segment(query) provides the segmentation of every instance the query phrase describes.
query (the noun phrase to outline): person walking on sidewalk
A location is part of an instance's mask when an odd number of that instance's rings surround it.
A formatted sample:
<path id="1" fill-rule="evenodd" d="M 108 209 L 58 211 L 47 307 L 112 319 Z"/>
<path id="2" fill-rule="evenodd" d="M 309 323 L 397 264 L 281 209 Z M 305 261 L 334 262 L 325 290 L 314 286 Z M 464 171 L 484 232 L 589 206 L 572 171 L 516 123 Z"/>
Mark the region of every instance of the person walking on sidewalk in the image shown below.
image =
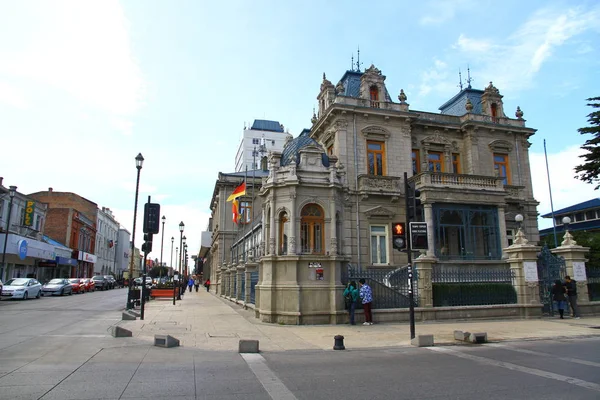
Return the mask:
<path id="1" fill-rule="evenodd" d="M 580 318 L 580 316 L 577 301 L 577 290 L 576 281 L 572 279 L 568 274 L 565 278 L 565 283 L 564 285 L 566 289 L 568 299 L 572 312 L 572 316 L 578 319 Z"/>
<path id="2" fill-rule="evenodd" d="M 192 288 L 194 284 L 194 280 L 190 275 L 188 282 L 189 293 L 190 292 L 192 292 Z"/>
<path id="3" fill-rule="evenodd" d="M 351 281 L 343 293 L 344 298 L 346 303 L 349 314 L 350 320 L 350 325 L 355 325 L 355 313 L 356 305 L 358 301 L 359 297 L 359 292 L 357 288 L 357 285 L 355 281 Z"/>
<path id="4" fill-rule="evenodd" d="M 207 279 L 204 284 L 205 287 L 207 292 L 209 292 L 210 286 L 210 279 Z"/>
<path id="5" fill-rule="evenodd" d="M 196 278 L 194 280 L 195 291 L 198 292 L 200 283 L 200 279 L 196 276 Z"/>
<path id="6" fill-rule="evenodd" d="M 364 278 L 359 279 L 359 286 L 360 288 L 359 293 L 363 307 L 365 317 L 365 321 L 362 325 L 373 325 L 372 318 L 371 307 L 373 298 L 372 297 L 372 290 L 370 286 L 366 282 Z"/>
<path id="7" fill-rule="evenodd" d="M 564 319 L 564 311 L 566 307 L 566 287 L 562 284 L 560 280 L 556 280 L 554 284 L 551 289 L 554 310 L 558 310 L 560 317 L 560 319 Z"/>

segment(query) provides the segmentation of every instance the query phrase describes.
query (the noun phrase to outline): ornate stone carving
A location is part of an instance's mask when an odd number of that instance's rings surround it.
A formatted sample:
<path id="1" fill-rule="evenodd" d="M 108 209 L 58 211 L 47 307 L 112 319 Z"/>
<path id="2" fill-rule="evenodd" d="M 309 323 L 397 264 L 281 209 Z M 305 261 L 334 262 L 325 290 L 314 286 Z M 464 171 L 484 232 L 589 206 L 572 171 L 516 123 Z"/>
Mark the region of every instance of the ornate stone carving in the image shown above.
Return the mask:
<path id="1" fill-rule="evenodd" d="M 398 98 L 401 104 L 402 104 L 406 103 L 407 97 L 402 88 L 398 97 Z"/>
<path id="2" fill-rule="evenodd" d="M 373 65 L 375 64 L 371 64 L 371 66 L 365 70 L 365 74 L 370 75 L 382 75 L 380 70 Z"/>
<path id="3" fill-rule="evenodd" d="M 369 126 L 362 129 L 362 133 L 365 137 L 374 136 L 382 136 L 386 139 L 390 137 L 390 132 L 383 128 L 376 126 Z"/>
<path id="4" fill-rule="evenodd" d="M 337 242 L 337 238 L 333 237 L 330 241 L 330 254 L 332 254 L 334 255 L 338 253 Z"/>
<path id="5" fill-rule="evenodd" d="M 561 246 L 573 246 L 577 245 L 577 243 L 574 239 L 570 232 L 567 230 L 563 238 L 564 240 L 562 241 Z"/>
<path id="6" fill-rule="evenodd" d="M 529 242 L 528 241 L 525 236 L 525 235 L 522 230 L 522 229 L 519 228 L 515 236 L 515 241 L 514 239 L 513 245 L 525 245 Z"/>
<path id="7" fill-rule="evenodd" d="M 275 242 L 275 238 L 269 238 L 269 254 L 275 254 L 276 245 Z"/>
<path id="8" fill-rule="evenodd" d="M 381 206 L 376 206 L 378 207 L 375 207 L 365 211 L 365 215 L 368 217 L 387 217 L 391 218 L 395 215 L 394 214 L 393 212 Z"/>
<path id="9" fill-rule="evenodd" d="M 490 81 L 488 86 L 485 88 L 484 92 L 493 94 L 498 95 L 500 94 L 498 89 L 493 85 L 492 81 Z"/>
<path id="10" fill-rule="evenodd" d="M 334 124 L 335 129 L 340 130 L 345 130 L 347 127 L 348 126 L 348 122 L 344 119 L 339 119 L 335 121 Z"/>
<path id="11" fill-rule="evenodd" d="M 518 105 L 515 113 L 515 117 L 516 115 L 517 119 L 522 120 L 523 118 L 524 113 L 523 112 Z"/>
<path id="12" fill-rule="evenodd" d="M 288 240 L 289 240 L 288 249 L 288 253 L 294 255 L 292 254 L 296 254 L 296 240 L 295 236 L 290 236 Z"/>
<path id="13" fill-rule="evenodd" d="M 425 145 L 438 144 L 438 145 L 451 146 L 451 142 L 440 134 L 440 132 L 436 130 L 433 135 L 427 137 L 422 140 L 421 143 Z"/>
<path id="14" fill-rule="evenodd" d="M 468 97 L 465 106 L 465 110 L 466 108 L 467 113 L 469 113 L 473 110 L 474 106 Z"/>
<path id="15" fill-rule="evenodd" d="M 491 142 L 490 142 L 488 146 L 492 152 L 512 152 L 513 148 L 512 144 L 510 142 L 503 140 L 495 140 Z"/>
<path id="16" fill-rule="evenodd" d="M 342 82 L 340 80 L 336 86 L 336 94 L 339 95 L 344 95 L 345 93 L 345 88 Z"/>
<path id="17" fill-rule="evenodd" d="M 326 78 L 326 74 L 324 72 L 323 74 L 323 80 L 320 88 L 321 92 L 325 89 L 330 88 L 328 87 L 333 87 L 332 83 Z"/>

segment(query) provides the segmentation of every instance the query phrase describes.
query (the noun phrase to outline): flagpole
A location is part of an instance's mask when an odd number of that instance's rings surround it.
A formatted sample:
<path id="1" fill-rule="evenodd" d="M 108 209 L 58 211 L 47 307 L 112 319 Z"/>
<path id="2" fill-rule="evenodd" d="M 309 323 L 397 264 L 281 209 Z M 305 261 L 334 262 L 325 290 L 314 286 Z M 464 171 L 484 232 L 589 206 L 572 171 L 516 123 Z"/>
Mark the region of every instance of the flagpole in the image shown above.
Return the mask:
<path id="1" fill-rule="evenodd" d="M 548 163 L 546 148 L 546 141 L 544 138 L 543 142 L 544 148 L 545 160 L 547 172 L 548 187 L 549 191 L 551 208 L 551 212 L 553 224 L 553 232 L 555 245 L 555 249 L 558 245 L 556 230 L 556 220 L 555 222 L 553 203 L 551 187 L 550 181 L 550 177 Z"/>
<path id="2" fill-rule="evenodd" d="M 248 213 L 248 207 L 245 207 L 244 211 L 245 210 L 243 218 L 244 218 L 243 230 L 242 231 L 243 237 L 242 248 L 244 256 L 244 262 L 246 262 L 247 258 L 247 256 L 245 246 L 246 239 L 245 236 L 245 226 L 247 225 Z M 247 170 L 247 165 L 246 163 L 245 170 L 244 181 L 246 189 L 247 189 L 247 176 L 248 168 Z"/>

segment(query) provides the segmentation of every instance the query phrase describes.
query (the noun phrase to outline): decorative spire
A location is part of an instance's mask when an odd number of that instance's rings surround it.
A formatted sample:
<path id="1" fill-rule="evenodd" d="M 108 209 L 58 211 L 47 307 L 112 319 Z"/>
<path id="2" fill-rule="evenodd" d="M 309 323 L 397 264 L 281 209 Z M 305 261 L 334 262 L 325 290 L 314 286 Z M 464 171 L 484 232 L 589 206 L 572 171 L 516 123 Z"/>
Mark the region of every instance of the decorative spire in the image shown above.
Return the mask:
<path id="1" fill-rule="evenodd" d="M 404 92 L 402 88 L 400 91 L 400 95 L 399 93 L 398 98 L 401 104 L 404 104 L 406 102 L 407 98 L 406 94 Z"/>
<path id="2" fill-rule="evenodd" d="M 577 244 L 570 232 L 567 229 L 566 232 L 564 236 L 563 235 L 563 240 L 561 244 L 561 246 L 576 246 Z"/>
<path id="3" fill-rule="evenodd" d="M 459 84 L 458 86 L 462 92 L 463 89 L 462 78 L 460 68 L 459 69 Z"/>
<path id="4" fill-rule="evenodd" d="M 467 88 L 469 89 L 473 88 L 471 86 L 471 83 L 473 80 L 470 75 L 470 69 L 469 65 L 467 69 L 468 71 L 468 77 L 466 81 L 467 83 Z"/>
<path id="5" fill-rule="evenodd" d="M 318 120 L 316 116 L 315 109 L 313 106 L 313 115 L 311 119 L 311 123 L 314 125 L 317 121 Z"/>
<path id="6" fill-rule="evenodd" d="M 519 120 L 523 119 L 523 115 L 524 115 L 523 111 L 521 110 L 519 106 L 518 105 L 515 113 L 515 115 Z"/>
<path id="7" fill-rule="evenodd" d="M 519 228 L 515 236 L 515 240 L 514 240 L 513 244 L 518 245 L 525 245 L 529 242 L 528 241 L 525 236 L 525 235 L 520 227 Z"/>

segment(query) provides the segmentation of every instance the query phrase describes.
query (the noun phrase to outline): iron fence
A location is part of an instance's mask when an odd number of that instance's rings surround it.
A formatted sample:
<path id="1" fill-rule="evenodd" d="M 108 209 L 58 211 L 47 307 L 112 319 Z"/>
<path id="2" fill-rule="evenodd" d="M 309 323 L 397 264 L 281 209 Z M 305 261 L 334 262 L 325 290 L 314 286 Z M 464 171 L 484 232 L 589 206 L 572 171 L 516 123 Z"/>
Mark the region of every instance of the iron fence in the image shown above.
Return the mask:
<path id="1" fill-rule="evenodd" d="M 592 301 L 600 301 L 600 266 L 594 266 L 586 265 L 586 271 L 588 292 L 589 300 Z"/>
<path id="2" fill-rule="evenodd" d="M 258 282 L 259 278 L 259 274 L 258 271 L 253 271 L 255 272 L 251 272 L 250 276 L 251 280 L 251 284 L 250 301 L 251 304 L 256 304 L 255 301 L 255 287 Z"/>
<path id="3" fill-rule="evenodd" d="M 433 307 L 449 306 L 487 305 L 502 304 L 517 304 L 517 294 L 512 284 L 514 273 L 508 268 L 484 268 L 437 268 L 432 269 Z"/>
<path id="4" fill-rule="evenodd" d="M 349 264 L 347 274 L 347 282 L 356 281 L 357 285 L 360 279 L 365 279 L 366 283 L 370 286 L 373 292 L 373 297 L 372 308 L 377 309 L 408 308 L 410 305 L 408 289 L 408 271 L 406 266 L 398 269 L 372 269 L 362 270 Z M 418 306 L 417 280 L 416 270 L 413 276 L 413 305 Z M 359 308 L 363 306 L 359 304 Z"/>
<path id="5" fill-rule="evenodd" d="M 240 299 L 243 300 L 245 299 L 245 290 L 246 286 L 245 284 L 246 280 L 245 278 L 245 274 L 244 272 L 241 276 L 241 290 Z"/>

